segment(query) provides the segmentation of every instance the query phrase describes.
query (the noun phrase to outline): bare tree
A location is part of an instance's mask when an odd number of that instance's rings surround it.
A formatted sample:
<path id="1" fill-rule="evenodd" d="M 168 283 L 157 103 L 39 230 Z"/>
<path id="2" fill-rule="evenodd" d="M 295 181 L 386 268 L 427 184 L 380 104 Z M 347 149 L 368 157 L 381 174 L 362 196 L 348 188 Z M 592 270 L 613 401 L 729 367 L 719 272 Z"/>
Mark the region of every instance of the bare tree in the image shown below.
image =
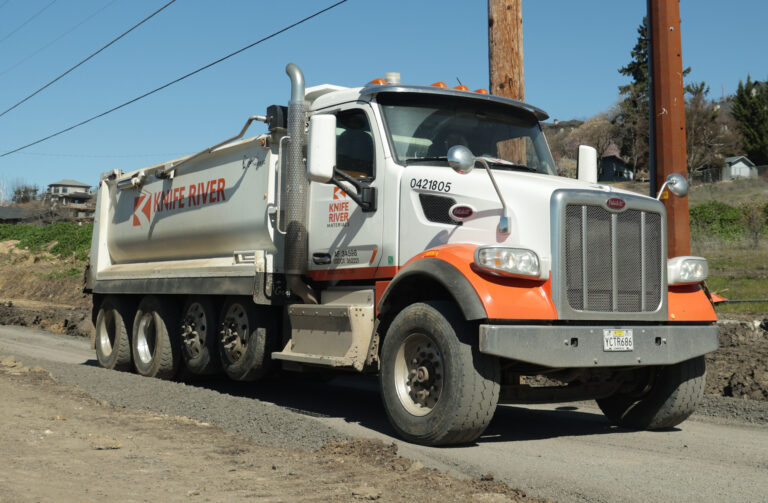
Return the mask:
<path id="1" fill-rule="evenodd" d="M 722 165 L 724 158 L 730 155 L 738 154 L 742 148 L 741 136 L 736 128 L 722 120 L 730 120 L 729 115 L 720 113 L 720 105 L 707 98 L 709 87 L 703 82 L 686 85 L 686 123 L 687 165 L 689 174 L 693 172 Z"/>

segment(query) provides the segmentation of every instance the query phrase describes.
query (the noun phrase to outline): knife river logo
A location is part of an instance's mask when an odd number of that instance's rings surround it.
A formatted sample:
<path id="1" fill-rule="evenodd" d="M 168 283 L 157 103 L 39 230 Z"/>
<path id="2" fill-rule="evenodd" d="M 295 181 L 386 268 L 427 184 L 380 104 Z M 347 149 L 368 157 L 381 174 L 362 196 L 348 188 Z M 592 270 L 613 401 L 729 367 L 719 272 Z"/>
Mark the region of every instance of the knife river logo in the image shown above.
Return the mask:
<path id="1" fill-rule="evenodd" d="M 152 223 L 153 216 L 161 212 L 167 212 L 182 209 L 188 209 L 205 206 L 225 201 L 226 197 L 225 193 L 226 183 L 224 178 L 219 178 L 166 190 L 152 193 L 144 189 L 134 200 L 134 206 L 132 223 L 134 227 Z"/>

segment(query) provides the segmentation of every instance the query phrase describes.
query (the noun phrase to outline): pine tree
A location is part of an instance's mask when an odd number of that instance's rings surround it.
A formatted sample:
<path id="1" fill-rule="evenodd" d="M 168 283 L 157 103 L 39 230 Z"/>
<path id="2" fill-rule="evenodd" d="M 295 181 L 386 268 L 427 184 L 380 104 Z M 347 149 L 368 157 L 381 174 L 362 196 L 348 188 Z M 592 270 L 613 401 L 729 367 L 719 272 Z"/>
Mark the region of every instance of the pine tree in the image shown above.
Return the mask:
<path id="1" fill-rule="evenodd" d="M 618 104 L 618 114 L 614 119 L 615 135 L 621 154 L 633 168 L 636 176 L 638 172 L 648 168 L 649 160 L 649 98 L 650 94 L 649 85 L 650 72 L 649 67 L 650 41 L 650 32 L 648 24 L 648 18 L 644 17 L 642 22 L 637 29 L 638 36 L 636 44 L 631 52 L 631 61 L 617 71 L 633 80 L 628 85 L 618 86 L 622 99 Z M 682 71 L 684 77 L 691 73 L 689 67 Z"/>
<path id="2" fill-rule="evenodd" d="M 768 164 L 768 81 L 762 83 L 753 81 L 749 75 L 746 83 L 740 82 L 733 103 L 731 113 L 738 122 L 739 128 L 743 136 L 744 147 L 747 155 L 755 164 L 760 165 Z"/>

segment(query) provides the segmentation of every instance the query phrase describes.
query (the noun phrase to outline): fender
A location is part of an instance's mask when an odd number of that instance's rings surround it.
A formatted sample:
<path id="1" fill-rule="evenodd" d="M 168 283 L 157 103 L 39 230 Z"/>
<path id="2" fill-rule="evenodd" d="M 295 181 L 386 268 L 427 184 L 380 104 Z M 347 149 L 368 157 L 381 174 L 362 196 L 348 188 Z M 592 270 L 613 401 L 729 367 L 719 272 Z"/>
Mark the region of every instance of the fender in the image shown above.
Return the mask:
<path id="1" fill-rule="evenodd" d="M 402 268 L 388 285 L 377 305 L 377 309 L 380 313 L 387 303 L 390 295 L 406 280 L 415 276 L 425 276 L 441 284 L 456 300 L 466 320 L 486 319 L 487 315 L 481 300 L 467 278 L 463 276 L 459 270 L 447 262 L 436 258 L 422 258 L 422 259 L 409 262 L 406 266 Z"/>
<path id="2" fill-rule="evenodd" d="M 378 305 L 379 311 L 384 307 L 391 292 L 395 291 L 398 284 L 409 276 L 423 274 L 440 283 L 455 298 L 467 320 L 485 319 L 544 320 L 557 320 L 557 312 L 552 301 L 550 281 L 503 278 L 486 273 L 474 267 L 474 252 L 477 246 L 472 244 L 450 244 L 440 246 L 420 253 L 407 262 L 386 288 Z"/>
<path id="3" fill-rule="evenodd" d="M 668 318 L 669 322 L 705 321 L 716 322 L 717 316 L 711 303 L 704 292 L 699 285 L 674 285 L 668 287 Z"/>

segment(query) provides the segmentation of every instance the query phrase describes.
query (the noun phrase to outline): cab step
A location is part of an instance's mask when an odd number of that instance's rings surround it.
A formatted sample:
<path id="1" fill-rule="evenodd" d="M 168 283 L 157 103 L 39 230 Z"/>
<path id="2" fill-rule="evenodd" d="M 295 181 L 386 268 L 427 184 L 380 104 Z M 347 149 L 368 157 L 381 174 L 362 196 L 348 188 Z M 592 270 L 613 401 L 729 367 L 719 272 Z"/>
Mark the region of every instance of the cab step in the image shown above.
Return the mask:
<path id="1" fill-rule="evenodd" d="M 321 304 L 295 304 L 287 308 L 290 338 L 282 351 L 272 353 L 272 359 L 326 367 L 363 369 L 373 340 L 375 319 L 374 310 L 374 291 L 370 289 L 344 288 L 327 289 L 321 293 Z"/>

